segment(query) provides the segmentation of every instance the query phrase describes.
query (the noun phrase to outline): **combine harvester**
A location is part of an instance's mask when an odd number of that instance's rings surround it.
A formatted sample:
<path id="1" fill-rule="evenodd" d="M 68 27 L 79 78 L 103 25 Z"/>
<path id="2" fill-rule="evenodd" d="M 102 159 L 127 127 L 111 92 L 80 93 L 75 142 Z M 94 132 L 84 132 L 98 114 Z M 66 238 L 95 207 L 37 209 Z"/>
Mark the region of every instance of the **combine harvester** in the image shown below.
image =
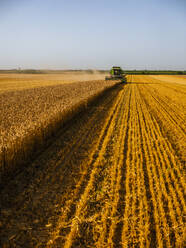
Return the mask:
<path id="1" fill-rule="evenodd" d="M 122 67 L 113 66 L 111 70 L 110 71 L 110 76 L 106 76 L 105 79 L 106 80 L 120 80 L 123 82 L 121 83 L 126 83 L 127 81 L 127 80 L 126 76 L 121 68 Z"/>

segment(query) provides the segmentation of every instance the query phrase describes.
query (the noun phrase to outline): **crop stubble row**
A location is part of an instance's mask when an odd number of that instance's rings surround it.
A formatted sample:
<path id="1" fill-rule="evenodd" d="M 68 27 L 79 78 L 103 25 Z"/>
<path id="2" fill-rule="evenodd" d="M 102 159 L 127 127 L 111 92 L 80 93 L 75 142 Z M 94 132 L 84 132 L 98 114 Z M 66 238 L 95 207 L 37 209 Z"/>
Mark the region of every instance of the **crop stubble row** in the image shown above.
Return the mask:
<path id="1" fill-rule="evenodd" d="M 184 112 L 178 111 L 178 105 L 179 99 L 175 98 L 173 102 L 167 103 L 164 99 L 164 91 L 170 91 L 169 95 L 175 90 L 182 94 L 176 86 L 167 87 L 154 81 L 155 86 L 150 84 L 153 82 L 147 77 L 130 77 L 131 84 L 125 86 L 118 97 L 119 107 L 117 104 L 110 113 L 109 126 L 104 125 L 97 147 L 91 156 L 88 165 L 92 168 L 89 180 L 85 188 L 80 197 L 76 202 L 76 209 L 70 217 L 59 219 L 59 226 L 67 225 L 69 233 L 64 236 L 62 231 L 60 238 L 57 234 L 57 239 L 62 246 L 67 247 L 157 247 L 182 247 L 184 243 L 184 220 L 185 208 L 184 191 L 185 187 L 184 168 L 184 156 L 183 149 L 185 138 L 182 117 Z M 54 247 L 58 244 L 55 241 L 56 230 L 48 243 L 48 247 Z M 97 158 L 92 162 L 94 153 L 97 153 L 96 149 L 100 149 Z M 180 132 L 182 129 L 182 135 L 175 136 L 175 132 Z M 175 142 L 182 145 L 175 145 Z M 70 208 L 67 204 L 66 209 Z M 155 91 L 156 95 L 152 95 Z"/>
<path id="2" fill-rule="evenodd" d="M 181 85 L 163 83 L 147 76 L 128 76 L 129 84 L 123 86 L 104 118 L 96 118 L 96 113 L 86 124 L 91 126 L 84 133 L 82 128 L 67 147 L 67 150 L 60 151 L 52 169 L 49 165 L 44 177 L 39 176 L 45 195 L 41 194 L 37 202 L 41 202 L 48 197 L 46 189 L 56 185 L 56 191 L 61 192 L 57 199 L 57 205 L 61 206 L 54 222 L 48 219 L 50 230 L 46 233 L 49 237 L 43 241 L 38 236 L 37 247 L 117 247 L 183 247 L 185 234 L 185 179 L 184 175 L 185 147 L 184 101 L 185 88 Z M 70 159 L 77 153 L 84 157 L 78 162 Z M 83 144 L 92 140 L 87 152 Z M 64 171 L 60 169 L 63 163 Z M 79 172 L 74 173 L 77 169 L 78 165 Z M 101 109 L 97 112 L 101 114 Z"/>

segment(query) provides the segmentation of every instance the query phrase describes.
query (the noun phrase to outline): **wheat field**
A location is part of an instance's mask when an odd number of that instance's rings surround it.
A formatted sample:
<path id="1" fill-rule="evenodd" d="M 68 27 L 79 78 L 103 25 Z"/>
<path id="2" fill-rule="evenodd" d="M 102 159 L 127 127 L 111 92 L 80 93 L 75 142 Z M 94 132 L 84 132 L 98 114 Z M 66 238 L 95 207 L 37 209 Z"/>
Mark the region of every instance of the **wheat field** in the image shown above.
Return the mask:
<path id="1" fill-rule="evenodd" d="M 48 86 L 61 85 L 76 82 L 78 81 L 83 82 L 81 81 L 103 80 L 108 73 L 101 73 L 97 71 L 92 71 L 92 73 L 88 73 L 85 71 L 79 72 L 72 72 L 50 73 L 37 74 L 7 73 L 0 73 L 0 93 L 7 91 L 22 90 L 26 89 L 44 87 Z"/>
<path id="2" fill-rule="evenodd" d="M 88 111 L 75 118 L 68 127 L 62 130 L 55 142 L 12 181 L 1 191 L 1 202 L 2 213 L 0 221 L 3 228 L 1 233 L 2 247 L 46 247 L 51 248 L 62 247 L 66 248 L 89 247 L 121 248 L 172 247 L 182 248 L 185 244 L 185 219 L 186 213 L 185 194 L 186 126 L 185 122 L 186 106 L 186 78 L 182 78 L 171 76 L 154 76 L 128 75 L 128 84 L 119 85 L 91 106 Z"/>
<path id="3" fill-rule="evenodd" d="M 75 82 L 66 82 L 64 85 L 60 80 L 60 83 L 52 86 L 48 86 L 48 81 L 45 81 L 45 75 L 38 88 L 37 86 L 30 85 L 29 90 L 25 81 L 22 85 L 23 89 L 21 91 L 18 86 L 18 90 L 6 90 L 0 93 L 0 99 L 1 104 L 0 109 L 0 178 L 5 174 L 6 178 L 6 172 L 10 173 L 14 168 L 28 160 L 30 156 L 46 143 L 48 138 L 54 135 L 57 130 L 69 119 L 79 111 L 85 108 L 90 101 L 104 90 L 116 84 L 116 82 L 112 81 L 106 82 L 102 80 Z M 17 83 L 13 84 L 16 88 Z"/>

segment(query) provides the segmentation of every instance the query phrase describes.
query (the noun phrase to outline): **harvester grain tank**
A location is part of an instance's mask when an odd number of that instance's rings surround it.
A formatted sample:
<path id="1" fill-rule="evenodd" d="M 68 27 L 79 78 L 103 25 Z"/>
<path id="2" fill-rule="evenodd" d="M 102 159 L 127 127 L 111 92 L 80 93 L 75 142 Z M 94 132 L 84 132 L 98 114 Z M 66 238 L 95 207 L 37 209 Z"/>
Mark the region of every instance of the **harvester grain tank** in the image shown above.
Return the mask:
<path id="1" fill-rule="evenodd" d="M 110 76 L 106 76 L 105 79 L 106 80 L 121 80 L 122 82 L 126 82 L 126 76 L 121 68 L 122 67 L 117 66 L 113 66 L 111 70 L 110 71 Z"/>

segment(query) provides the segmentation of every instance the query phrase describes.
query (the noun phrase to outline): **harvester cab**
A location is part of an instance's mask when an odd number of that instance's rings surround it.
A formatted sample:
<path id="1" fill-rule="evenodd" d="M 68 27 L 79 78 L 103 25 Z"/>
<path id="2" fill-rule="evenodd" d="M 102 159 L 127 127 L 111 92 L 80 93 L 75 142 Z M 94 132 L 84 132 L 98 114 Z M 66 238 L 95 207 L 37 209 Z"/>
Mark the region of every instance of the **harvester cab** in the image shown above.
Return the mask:
<path id="1" fill-rule="evenodd" d="M 122 67 L 115 66 L 114 65 L 110 71 L 110 76 L 105 77 L 105 80 L 123 80 L 121 81 L 125 83 L 126 81 L 126 77 L 122 69 L 120 68 Z"/>

